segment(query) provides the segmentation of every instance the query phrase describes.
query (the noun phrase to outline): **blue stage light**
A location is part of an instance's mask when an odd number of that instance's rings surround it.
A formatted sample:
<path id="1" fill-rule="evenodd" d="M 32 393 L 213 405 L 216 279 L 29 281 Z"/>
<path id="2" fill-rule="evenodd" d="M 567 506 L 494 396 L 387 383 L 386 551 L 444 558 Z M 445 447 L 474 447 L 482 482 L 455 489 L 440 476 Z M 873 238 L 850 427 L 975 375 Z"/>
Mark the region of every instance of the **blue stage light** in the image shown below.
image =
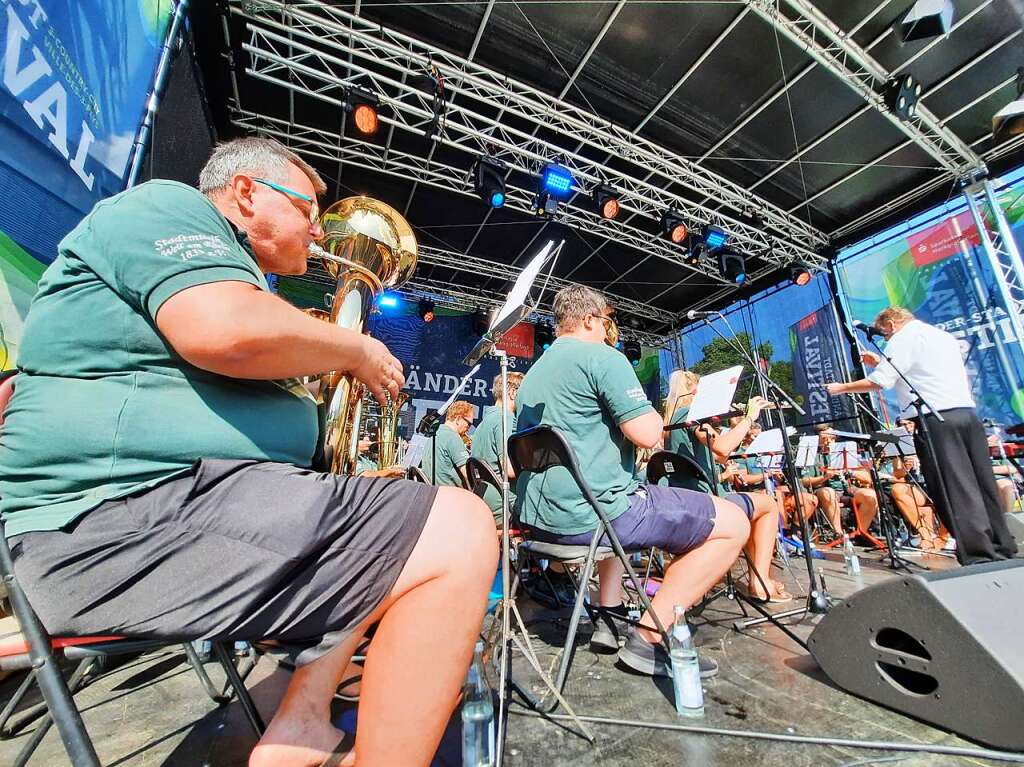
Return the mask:
<path id="1" fill-rule="evenodd" d="M 729 238 L 727 233 L 719 227 L 707 226 L 704 230 L 704 240 L 709 250 L 716 250 L 724 246 L 727 242 Z"/>
<path id="2" fill-rule="evenodd" d="M 489 202 L 492 208 L 499 208 L 503 206 L 505 201 L 505 194 L 500 191 L 496 191 L 491 194 Z"/>
<path id="3" fill-rule="evenodd" d="M 380 307 L 387 308 L 393 308 L 397 307 L 399 299 L 396 295 L 389 293 L 382 293 L 378 301 Z"/>
<path id="4" fill-rule="evenodd" d="M 564 200 L 571 196 L 574 180 L 571 171 L 563 166 L 555 164 L 548 164 L 543 168 L 541 176 L 541 190 L 553 197 Z"/>

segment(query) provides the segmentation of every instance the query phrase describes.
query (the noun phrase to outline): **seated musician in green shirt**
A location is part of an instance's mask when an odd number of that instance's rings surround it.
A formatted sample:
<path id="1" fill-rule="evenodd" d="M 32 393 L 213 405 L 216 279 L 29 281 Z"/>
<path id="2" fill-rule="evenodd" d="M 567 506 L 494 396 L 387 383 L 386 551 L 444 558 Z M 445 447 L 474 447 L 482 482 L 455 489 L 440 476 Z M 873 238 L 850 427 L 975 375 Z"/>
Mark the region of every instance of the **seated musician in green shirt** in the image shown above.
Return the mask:
<path id="1" fill-rule="evenodd" d="M 733 478 L 734 472 L 728 468 L 728 457 L 752 428 L 761 429 L 756 420 L 761 410 L 769 404 L 758 396 L 751 400 L 745 416 L 726 432 L 720 432 L 709 424 L 667 431 L 666 449 L 693 458 L 704 471 L 707 477 L 713 481 L 712 460 L 727 467 L 726 471 L 719 474 L 719 495 L 736 503 L 746 510 L 751 521 L 751 531 L 745 549 L 752 566 L 747 592 L 755 598 L 784 603 L 792 598 L 781 583 L 772 579 L 770 574 L 771 562 L 778 526 L 779 511 L 775 500 L 763 493 L 731 493 L 723 483 Z M 666 425 L 685 424 L 700 377 L 691 371 L 676 370 L 671 373 L 663 418 Z M 670 480 L 671 484 L 710 494 L 712 488 L 704 481 L 685 477 L 680 480 Z"/>
<path id="2" fill-rule="evenodd" d="M 653 608 L 663 627 L 671 625 L 674 605 L 692 606 L 732 565 L 751 529 L 745 512 L 733 502 L 685 489 L 642 485 L 634 476 L 636 448 L 652 448 L 662 443 L 663 419 L 651 405 L 627 358 L 614 348 L 618 333 L 611 307 L 602 293 L 577 285 L 560 289 L 553 302 L 557 339 L 529 369 L 517 394 L 517 430 L 546 424 L 560 431 L 573 449 L 587 481 L 625 549 L 637 551 L 656 546 L 675 555 L 667 566 L 663 584 L 653 599 Z M 542 473 L 523 472 L 517 479 L 517 515 L 534 538 L 571 545 L 589 545 L 599 520 L 565 467 L 553 467 Z M 632 669 L 649 675 L 670 676 L 670 662 L 656 631 L 642 626 L 631 631 L 618 658 Z M 614 557 L 600 563 L 601 606 L 613 609 L 621 606 L 621 566 Z M 643 626 L 654 626 L 652 615 L 642 617 Z"/>
<path id="3" fill-rule="evenodd" d="M 423 456 L 421 467 L 427 479 L 437 486 L 467 487 L 465 465 L 469 457 L 469 450 L 464 439 L 474 420 L 474 407 L 470 402 L 460 400 L 453 403 L 446 412 L 445 422 L 439 426 L 435 438 L 428 440 Z"/>
<path id="4" fill-rule="evenodd" d="M 492 389 L 495 399 L 495 405 L 485 411 L 484 416 L 474 432 L 471 455 L 488 465 L 500 479 L 501 475 L 500 467 L 501 457 L 504 452 L 502 448 L 502 412 L 506 411 L 506 429 L 509 436 L 516 430 L 515 405 L 518 389 L 524 377 L 524 373 L 512 372 L 507 374 L 507 391 L 503 397 L 500 374 L 494 378 Z M 490 508 L 498 526 L 502 520 L 502 501 L 500 493 L 488 483 L 484 491 L 483 498 Z M 515 496 L 512 490 L 515 476 L 511 466 L 505 464 L 510 485 L 509 509 L 514 508 Z"/>
<path id="5" fill-rule="evenodd" d="M 785 527 L 790 528 L 798 527 L 796 516 L 794 498 L 785 475 L 781 469 L 765 469 L 763 463 L 767 459 L 756 455 L 748 455 L 740 460 L 740 470 L 736 483 L 746 491 L 767 494 L 767 479 L 771 479 L 774 489 L 774 497 L 779 506 Z M 800 499 L 803 512 L 809 520 L 818 509 L 818 499 L 808 492 L 800 492 Z M 742 441 L 739 452 L 750 445 L 761 432 L 760 424 L 755 424 Z"/>
<path id="6" fill-rule="evenodd" d="M 825 516 L 833 530 L 838 534 L 842 534 L 841 507 L 840 500 L 849 490 L 842 471 L 830 468 L 830 460 L 835 439 L 835 431 L 826 424 L 819 424 L 815 428 L 818 433 L 819 444 L 814 474 L 803 478 L 802 482 L 805 487 L 812 491 L 819 503 L 819 507 Z"/>

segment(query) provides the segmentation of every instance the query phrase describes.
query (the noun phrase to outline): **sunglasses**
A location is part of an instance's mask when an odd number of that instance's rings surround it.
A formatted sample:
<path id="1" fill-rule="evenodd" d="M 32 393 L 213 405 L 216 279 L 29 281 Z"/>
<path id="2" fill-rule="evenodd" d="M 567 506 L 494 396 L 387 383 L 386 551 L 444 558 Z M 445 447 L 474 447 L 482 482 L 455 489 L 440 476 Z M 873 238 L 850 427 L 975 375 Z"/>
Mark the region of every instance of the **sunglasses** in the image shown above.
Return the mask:
<path id="1" fill-rule="evenodd" d="M 319 227 L 319 211 L 318 204 L 315 198 L 293 190 L 268 180 L 260 178 L 253 178 L 254 182 L 259 183 L 292 198 L 298 199 L 309 203 L 308 220 L 311 225 L 315 227 Z"/>

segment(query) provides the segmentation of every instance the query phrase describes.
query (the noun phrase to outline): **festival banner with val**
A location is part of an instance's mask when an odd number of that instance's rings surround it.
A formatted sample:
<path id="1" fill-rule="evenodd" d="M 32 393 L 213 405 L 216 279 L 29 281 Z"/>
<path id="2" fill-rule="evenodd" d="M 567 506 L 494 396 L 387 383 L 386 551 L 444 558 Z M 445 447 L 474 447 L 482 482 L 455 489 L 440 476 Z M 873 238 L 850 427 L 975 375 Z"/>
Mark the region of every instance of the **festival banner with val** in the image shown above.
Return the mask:
<path id="1" fill-rule="evenodd" d="M 878 312 L 891 305 L 909 309 L 918 319 L 945 329 L 960 340 L 980 417 L 1009 425 L 1024 421 L 1024 358 L 1006 312 L 994 288 L 991 272 L 979 246 L 979 234 L 969 212 L 960 212 L 845 259 L 841 255 L 837 270 L 841 289 L 853 319 L 871 323 Z M 1024 241 L 1024 180 L 1006 188 L 997 196 L 1020 246 Z M 899 412 L 891 393 L 886 396 L 887 416 L 894 420 Z"/>
<path id="2" fill-rule="evenodd" d="M 844 375 L 840 360 L 840 343 L 832 314 L 831 304 L 827 304 L 803 318 L 790 327 L 790 344 L 792 353 L 794 385 L 803 397 L 803 406 L 807 413 L 807 422 L 812 423 L 833 422 L 853 416 L 853 404 L 846 398 L 830 397 L 824 388 L 825 383 L 844 380 Z"/>
<path id="3" fill-rule="evenodd" d="M 48 264 L 56 255 L 57 243 L 91 208 L 96 201 L 122 190 L 134 141 L 154 77 L 157 59 L 174 5 L 160 0 L 0 0 L 0 186 L 4 191 L 0 203 L 0 335 L 5 341 L 5 366 L 10 366 L 27 303 L 41 270 L 30 261 Z"/>

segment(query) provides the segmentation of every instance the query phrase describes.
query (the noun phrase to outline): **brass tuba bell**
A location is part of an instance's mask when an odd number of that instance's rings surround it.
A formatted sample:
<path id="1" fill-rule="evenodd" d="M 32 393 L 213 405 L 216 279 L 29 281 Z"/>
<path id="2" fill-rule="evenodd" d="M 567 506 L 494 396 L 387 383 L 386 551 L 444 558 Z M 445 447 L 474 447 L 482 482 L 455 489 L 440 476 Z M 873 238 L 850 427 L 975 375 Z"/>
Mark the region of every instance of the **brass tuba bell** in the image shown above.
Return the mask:
<path id="1" fill-rule="evenodd" d="M 385 290 L 395 288 L 407 282 L 416 267 L 418 248 L 415 236 L 407 221 L 396 210 L 382 202 L 361 196 L 347 198 L 336 202 L 322 213 L 321 224 L 324 234 L 322 246 L 310 245 L 311 254 L 320 258 L 325 268 L 337 281 L 327 321 L 362 334 L 375 297 Z M 320 392 L 326 411 L 324 434 L 324 465 L 330 472 L 355 475 L 358 456 L 358 444 L 366 392 L 365 386 L 346 373 L 328 372 L 320 377 Z M 397 430 L 399 413 L 408 396 L 402 392 L 397 402 L 392 401 L 382 408 L 378 417 L 378 446 L 380 468 L 388 468 L 397 459 Z"/>

